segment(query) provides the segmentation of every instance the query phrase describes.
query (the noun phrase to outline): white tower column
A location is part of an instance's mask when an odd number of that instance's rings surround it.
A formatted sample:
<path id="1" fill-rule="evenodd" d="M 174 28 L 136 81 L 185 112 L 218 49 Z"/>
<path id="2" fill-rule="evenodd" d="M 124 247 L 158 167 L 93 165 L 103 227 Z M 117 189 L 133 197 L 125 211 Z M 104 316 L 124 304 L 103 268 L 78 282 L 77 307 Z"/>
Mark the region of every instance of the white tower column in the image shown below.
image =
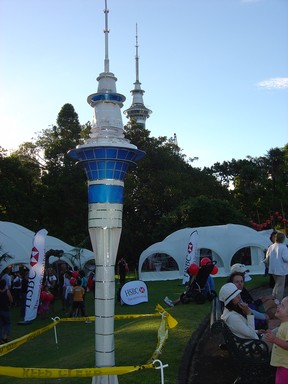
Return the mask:
<path id="1" fill-rule="evenodd" d="M 118 248 L 122 227 L 122 219 L 124 184 L 124 178 L 129 166 L 134 165 L 136 161 L 145 156 L 144 152 L 139 150 L 124 137 L 121 110 L 125 97 L 116 91 L 116 77 L 109 70 L 108 43 L 108 17 L 107 0 L 105 0 L 105 49 L 104 72 L 97 77 L 98 85 L 98 92 L 87 97 L 88 102 L 94 109 L 94 117 L 89 139 L 82 145 L 77 146 L 77 148 L 69 151 L 70 156 L 79 160 L 79 164 L 85 169 L 88 181 L 88 226 L 95 258 L 96 273 L 95 294 L 95 361 L 96 367 L 111 367 L 115 365 L 114 330 L 115 289 L 115 266 Z M 118 384 L 118 379 L 116 375 L 94 376 L 91 384 Z"/>

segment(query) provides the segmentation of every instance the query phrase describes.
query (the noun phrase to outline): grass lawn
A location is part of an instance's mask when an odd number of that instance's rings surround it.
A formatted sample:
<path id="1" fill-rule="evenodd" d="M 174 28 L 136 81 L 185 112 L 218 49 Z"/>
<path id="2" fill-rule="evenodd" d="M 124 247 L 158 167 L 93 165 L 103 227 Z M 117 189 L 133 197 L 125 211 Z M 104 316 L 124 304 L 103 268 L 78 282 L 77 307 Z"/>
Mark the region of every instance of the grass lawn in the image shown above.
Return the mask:
<path id="1" fill-rule="evenodd" d="M 58 344 L 55 343 L 53 328 L 10 353 L 1 357 L 1 366 L 55 368 L 90 368 L 95 366 L 94 337 L 94 323 L 88 324 L 78 322 L 72 323 L 59 323 L 57 327 Z M 163 363 L 170 365 L 164 370 L 165 378 L 165 383 L 176 383 L 180 364 L 187 342 L 200 323 L 210 310 L 210 302 L 200 305 L 193 303 L 167 308 L 162 299 L 167 296 L 175 300 L 184 291 L 181 281 L 176 281 L 147 282 L 149 297 L 149 302 L 133 306 L 122 306 L 117 301 L 114 314 L 140 314 L 155 313 L 156 304 L 162 305 L 178 322 L 177 327 L 171 329 L 160 358 Z M 151 357 L 157 345 L 157 333 L 160 322 L 160 317 L 115 320 L 115 357 L 117 366 L 137 365 L 146 364 Z M 70 384 L 91 384 L 91 378 L 34 379 L 22 379 L 0 376 L 0 383 L 11 384 L 30 384 L 34 382 L 38 384 L 53 384 L 57 383 Z M 51 319 L 43 320 L 38 318 L 33 321 L 31 325 L 17 325 L 20 319 L 19 308 L 12 308 L 12 325 L 11 340 L 22 336 L 51 323 Z M 119 384 L 160 383 L 160 370 L 148 369 L 124 375 L 118 375 Z M 254 276 L 252 281 L 246 284 L 247 288 L 267 284 L 269 280 L 262 276 Z M 87 315 L 94 315 L 94 303 L 92 293 L 88 293 L 86 299 Z M 66 317 L 61 308 L 60 299 L 55 302 L 55 310 L 53 316 Z M 226 282 L 226 278 L 216 278 L 215 283 L 217 292 L 222 284 Z"/>

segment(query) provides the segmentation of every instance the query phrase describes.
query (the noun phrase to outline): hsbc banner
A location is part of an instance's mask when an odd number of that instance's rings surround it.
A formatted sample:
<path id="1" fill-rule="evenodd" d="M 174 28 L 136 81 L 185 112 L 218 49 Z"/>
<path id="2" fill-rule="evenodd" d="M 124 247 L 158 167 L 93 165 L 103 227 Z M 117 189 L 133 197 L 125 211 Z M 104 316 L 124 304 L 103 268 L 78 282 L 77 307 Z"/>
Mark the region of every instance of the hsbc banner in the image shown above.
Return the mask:
<path id="1" fill-rule="evenodd" d="M 187 252 L 185 262 L 182 284 L 187 284 L 189 281 L 190 277 L 188 273 L 187 272 L 188 269 L 191 264 L 196 263 L 197 248 L 198 242 L 198 231 L 194 230 L 190 235 L 187 248 Z"/>
<path id="2" fill-rule="evenodd" d="M 45 246 L 47 231 L 46 229 L 42 229 L 36 233 L 34 237 L 32 250 L 30 260 L 30 265 L 28 286 L 27 290 L 26 299 L 26 304 L 24 321 L 27 322 L 31 321 L 35 319 L 37 315 L 37 310 L 38 308 L 42 282 L 44 273 L 45 255 Z"/>
<path id="3" fill-rule="evenodd" d="M 131 305 L 135 305 L 144 302 L 148 302 L 148 290 L 146 285 L 143 281 L 137 280 L 133 281 L 131 281 L 126 283 L 122 288 L 120 294 L 121 300 L 124 304 Z"/>

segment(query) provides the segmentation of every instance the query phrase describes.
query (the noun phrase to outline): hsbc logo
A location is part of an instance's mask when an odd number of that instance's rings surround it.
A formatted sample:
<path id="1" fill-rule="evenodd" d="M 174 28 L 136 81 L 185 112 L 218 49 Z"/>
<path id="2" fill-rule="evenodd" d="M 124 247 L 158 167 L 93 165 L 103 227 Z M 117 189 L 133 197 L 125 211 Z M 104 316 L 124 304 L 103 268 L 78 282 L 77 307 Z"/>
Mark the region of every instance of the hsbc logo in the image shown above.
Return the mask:
<path id="1" fill-rule="evenodd" d="M 143 281 L 135 280 L 133 281 L 127 282 L 122 288 L 120 293 L 121 301 L 126 304 L 131 305 L 139 304 L 139 303 L 148 301 L 148 290 L 146 285 Z"/>
<path id="2" fill-rule="evenodd" d="M 191 253 L 193 250 L 193 245 L 190 241 L 188 244 L 188 253 Z"/>
<path id="3" fill-rule="evenodd" d="M 39 252 L 37 248 L 35 247 L 33 247 L 32 250 L 30 260 L 30 266 L 32 267 L 38 263 L 39 257 Z"/>

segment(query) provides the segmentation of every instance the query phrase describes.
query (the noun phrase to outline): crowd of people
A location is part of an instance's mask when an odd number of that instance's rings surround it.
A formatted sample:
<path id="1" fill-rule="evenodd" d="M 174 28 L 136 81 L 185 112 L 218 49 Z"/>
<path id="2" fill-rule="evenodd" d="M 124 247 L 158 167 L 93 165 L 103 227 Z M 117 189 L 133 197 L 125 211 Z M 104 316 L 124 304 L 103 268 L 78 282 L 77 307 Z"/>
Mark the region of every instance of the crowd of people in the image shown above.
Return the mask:
<path id="1" fill-rule="evenodd" d="M 60 299 L 62 303 L 62 310 L 65 311 L 65 315 L 71 317 L 81 316 L 86 317 L 85 304 L 85 295 L 88 289 L 88 279 L 83 270 L 78 271 L 78 267 L 70 268 L 66 264 L 62 264 L 60 270 L 56 275 L 54 269 L 50 267 L 44 270 L 44 272 L 39 299 L 37 314 L 44 320 L 47 316 L 54 312 L 54 305 L 56 297 Z M 26 308 L 26 297 L 28 288 L 29 272 L 27 268 L 13 272 L 10 268 L 6 268 L 2 273 L 0 277 L 0 344 L 8 342 L 11 329 L 11 320 L 10 311 L 12 307 L 18 307 L 20 311 L 20 316 L 24 321 Z M 93 278 L 94 284 L 89 286 L 91 290 L 96 283 Z M 90 274 L 94 276 L 94 272 Z"/>
<path id="2" fill-rule="evenodd" d="M 221 317 L 236 336 L 246 339 L 264 339 L 271 351 L 271 365 L 276 367 L 276 384 L 288 384 L 288 296 L 284 297 L 285 285 L 288 274 L 288 247 L 284 244 L 285 236 L 282 232 L 275 231 L 271 236 L 272 244 L 268 247 L 265 258 L 266 274 L 270 276 L 272 291 L 271 295 L 254 299 L 245 286 L 245 282 L 251 279 L 246 265 L 237 263 L 232 265 L 228 281 L 221 288 L 219 292 L 219 299 L 223 304 L 223 312 Z M 67 316 L 74 317 L 79 316 L 86 317 L 85 300 L 86 293 L 90 290 L 95 296 L 95 275 L 93 270 L 86 276 L 85 272 L 76 267 L 72 268 L 63 263 L 57 273 L 50 267 L 45 269 L 41 289 L 38 314 L 41 318 L 46 318 L 53 309 L 56 296 L 61 300 L 63 310 Z M 0 344 L 7 343 L 9 339 L 11 329 L 10 306 L 19 307 L 21 316 L 24 320 L 25 313 L 26 299 L 29 277 L 29 270 L 25 268 L 21 271 L 12 272 L 8 267 L 0 275 Z M 121 258 L 117 264 L 117 268 L 121 287 L 125 284 L 128 265 L 125 259 Z M 208 286 L 208 293 L 214 292 L 214 282 L 211 276 L 214 267 L 210 261 L 211 269 L 208 273 L 204 288 Z M 173 302 L 165 297 L 166 304 L 170 306 L 176 305 L 182 301 L 178 299 Z M 191 272 L 191 278 L 195 278 L 194 273 Z M 275 326 L 275 321 L 279 323 Z"/>
<path id="3" fill-rule="evenodd" d="M 219 299 L 222 303 L 223 307 L 221 318 L 235 335 L 243 339 L 262 339 L 266 344 L 271 353 L 271 365 L 276 367 L 276 373 L 275 384 L 288 384 L 288 296 L 284 297 L 285 286 L 288 276 L 288 248 L 284 243 L 286 238 L 283 232 L 273 231 L 270 238 L 272 244 L 270 245 L 265 253 L 265 275 L 269 277 L 269 285 L 272 289 L 271 295 L 267 295 L 254 299 L 250 291 L 245 286 L 245 282 L 250 281 L 251 277 L 248 269 L 246 265 L 238 263 L 232 264 L 227 283 L 222 286 L 219 292 Z M 201 293 L 209 297 L 208 293 L 212 291 L 205 287 L 211 287 L 214 292 L 214 284 L 212 283 L 210 274 L 206 280 L 205 285 L 201 286 Z M 189 268 L 187 271 L 190 277 L 190 281 L 196 281 L 199 273 L 199 267 L 195 264 L 191 264 L 192 269 L 190 274 Z M 166 296 L 164 300 L 165 304 L 172 307 L 182 302 L 181 297 L 173 301 Z M 198 268 L 194 272 L 194 266 Z M 210 262 L 212 269 L 212 258 Z M 200 261 L 200 270 L 202 265 Z"/>
<path id="4" fill-rule="evenodd" d="M 78 267 L 71 268 L 68 264 L 63 263 L 57 266 L 57 271 L 51 267 L 45 268 L 44 271 L 39 299 L 37 314 L 40 318 L 44 319 L 54 313 L 54 304 L 56 298 L 60 300 L 62 304 L 62 310 L 66 316 L 73 317 L 86 317 L 85 296 L 89 290 L 95 298 L 95 271 L 93 270 L 86 275 L 84 270 L 78 270 Z M 12 267 L 8 267 L 0 274 L 0 344 L 8 342 L 11 329 L 11 322 L 10 309 L 15 307 L 19 308 L 21 318 L 25 320 L 26 302 L 26 296 L 28 288 L 29 276 L 29 269 L 25 267 L 20 270 L 12 271 Z M 119 275 L 121 286 L 125 283 L 128 270 L 128 265 L 125 259 L 121 258 L 117 264 L 117 269 L 116 271 Z"/>
<path id="5" fill-rule="evenodd" d="M 274 282 L 271 295 L 254 300 L 249 291 L 244 287 L 245 277 L 249 271 L 245 265 L 240 264 L 236 264 L 231 267 L 231 273 L 228 282 L 222 286 L 219 292 L 219 300 L 223 303 L 224 309 L 221 317 L 236 336 L 246 339 L 263 339 L 271 351 L 271 360 L 270 364 L 276 368 L 275 384 L 288 384 L 288 296 L 284 296 L 286 279 L 288 275 L 288 247 L 284 244 L 285 236 L 282 232 L 275 232 L 271 239 L 272 243 L 268 248 L 266 253 L 265 262 L 267 270 L 267 274 L 271 275 Z M 278 323 L 275 328 L 275 318 Z"/>

